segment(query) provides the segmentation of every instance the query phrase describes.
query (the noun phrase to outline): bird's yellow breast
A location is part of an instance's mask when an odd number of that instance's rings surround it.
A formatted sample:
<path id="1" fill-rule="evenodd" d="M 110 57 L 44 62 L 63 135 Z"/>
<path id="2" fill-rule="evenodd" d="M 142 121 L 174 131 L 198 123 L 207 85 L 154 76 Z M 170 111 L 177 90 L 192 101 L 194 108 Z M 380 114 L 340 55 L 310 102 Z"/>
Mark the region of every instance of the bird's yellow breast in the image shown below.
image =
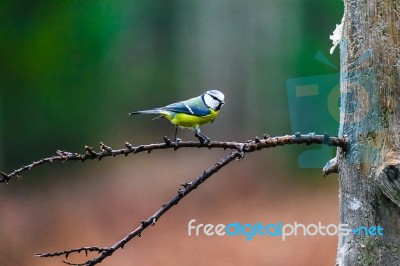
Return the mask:
<path id="1" fill-rule="evenodd" d="M 196 116 L 183 113 L 179 113 L 172 116 L 169 114 L 163 114 L 163 116 L 170 120 L 170 122 L 181 127 L 189 128 L 193 128 L 211 122 L 213 122 L 217 116 L 219 112 L 220 111 L 215 111 L 211 109 L 210 110 L 210 114 L 205 116 Z"/>

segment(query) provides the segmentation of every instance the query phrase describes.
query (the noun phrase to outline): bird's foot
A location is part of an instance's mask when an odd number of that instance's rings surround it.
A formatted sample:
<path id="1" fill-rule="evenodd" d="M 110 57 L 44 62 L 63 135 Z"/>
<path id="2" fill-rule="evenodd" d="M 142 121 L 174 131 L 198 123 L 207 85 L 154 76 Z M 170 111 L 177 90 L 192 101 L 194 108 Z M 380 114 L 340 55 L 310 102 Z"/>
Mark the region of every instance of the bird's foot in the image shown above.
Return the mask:
<path id="1" fill-rule="evenodd" d="M 200 134 L 196 132 L 195 135 L 199 140 L 201 144 L 206 145 L 210 143 L 210 139 L 206 136 L 202 134 Z"/>
<path id="2" fill-rule="evenodd" d="M 182 140 L 179 138 L 175 138 L 174 142 L 173 143 L 174 151 L 178 149 L 179 148 L 179 144 Z"/>

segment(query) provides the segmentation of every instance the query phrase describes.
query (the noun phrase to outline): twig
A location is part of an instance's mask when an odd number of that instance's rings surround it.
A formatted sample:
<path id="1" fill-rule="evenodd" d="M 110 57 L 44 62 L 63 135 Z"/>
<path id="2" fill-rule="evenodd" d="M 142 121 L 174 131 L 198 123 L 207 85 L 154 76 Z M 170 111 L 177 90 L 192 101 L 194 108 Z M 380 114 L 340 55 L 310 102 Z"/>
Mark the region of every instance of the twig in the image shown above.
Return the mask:
<path id="1" fill-rule="evenodd" d="M 182 184 L 182 187 L 178 190 L 178 194 L 173 198 L 162 206 L 160 209 L 147 219 L 141 221 L 141 225 L 138 227 L 112 246 L 107 248 L 93 247 L 83 247 L 75 249 L 63 251 L 59 251 L 52 253 L 39 253 L 35 256 L 44 257 L 66 256 L 64 262 L 70 265 L 87 266 L 95 265 L 113 254 L 119 248 L 123 249 L 124 245 L 136 236 L 140 237 L 142 232 L 149 226 L 155 224 L 160 218 L 165 213 L 193 190 L 215 173 L 219 171 L 223 167 L 232 161 L 237 158 L 242 158 L 243 154 L 240 150 L 236 150 L 220 160 L 213 166 L 207 170 L 201 175 L 191 182 L 189 183 Z M 82 251 L 86 252 L 97 252 L 101 254 L 97 257 L 84 263 L 71 263 L 67 261 L 70 254 L 73 253 L 78 253 Z"/>
<path id="2" fill-rule="evenodd" d="M 215 148 L 232 149 L 237 150 L 240 146 L 244 153 L 257 151 L 262 149 L 293 144 L 325 144 L 331 146 L 336 146 L 346 150 L 346 138 L 331 137 L 327 134 L 321 135 L 315 135 L 314 133 L 304 134 L 297 133 L 292 135 L 273 137 L 266 135 L 261 139 L 257 137 L 244 143 L 220 141 L 213 141 L 208 144 L 203 144 L 199 142 L 185 141 L 175 143 L 166 137 L 164 137 L 164 143 L 160 143 L 135 146 L 125 141 L 125 148 L 119 149 L 113 149 L 100 141 L 100 147 L 101 151 L 97 152 L 91 147 L 85 146 L 85 154 L 74 153 L 62 150 L 57 150 L 56 155 L 35 161 L 30 164 L 21 167 L 8 174 L 4 172 L 0 172 L 0 182 L 8 183 L 14 177 L 20 178 L 23 172 L 27 171 L 44 164 L 59 161 L 67 162 L 70 161 L 83 161 L 96 159 L 100 160 L 105 157 L 134 154 L 147 151 L 149 153 L 155 150 L 165 149 L 192 148 L 206 148 L 211 149 Z"/>
<path id="3" fill-rule="evenodd" d="M 244 158 L 245 153 L 252 152 L 267 148 L 292 144 L 323 144 L 340 147 L 345 151 L 347 143 L 345 138 L 330 137 L 328 134 L 320 135 L 316 135 L 312 133 L 304 135 L 297 133 L 294 135 L 289 135 L 277 137 L 271 137 L 264 135 L 262 140 L 258 137 L 243 143 L 220 141 L 213 141 L 206 145 L 198 142 L 172 142 L 166 136 L 163 143 L 134 146 L 126 142 L 124 149 L 115 150 L 101 142 L 100 147 L 101 151 L 97 152 L 91 147 L 85 146 L 85 154 L 81 154 L 64 151 L 56 151 L 57 155 L 39 160 L 28 165 L 15 170 L 11 174 L 0 173 L 3 177 L 2 182 L 7 182 L 14 176 L 20 177 L 22 172 L 29 170 L 45 163 L 51 163 L 54 161 L 81 161 L 97 159 L 101 159 L 104 157 L 133 154 L 146 151 L 149 153 L 153 150 L 173 148 L 174 150 L 185 147 L 234 149 L 231 153 L 219 161 L 190 183 L 186 183 L 178 190 L 178 194 L 165 204 L 160 209 L 147 219 L 142 221 L 139 227 L 129 233 L 122 239 L 110 247 L 101 247 L 93 246 L 49 253 L 37 253 L 36 256 L 41 257 L 52 257 L 65 256 L 64 263 L 69 265 L 86 266 L 95 265 L 99 263 L 119 249 L 123 249 L 124 245 L 136 236 L 140 237 L 142 232 L 151 225 L 155 225 L 159 218 L 197 187 L 215 173 L 235 159 L 239 160 Z M 72 263 L 67 261 L 70 254 L 83 252 L 87 255 L 90 252 L 98 252 L 98 256 L 83 263 Z"/>

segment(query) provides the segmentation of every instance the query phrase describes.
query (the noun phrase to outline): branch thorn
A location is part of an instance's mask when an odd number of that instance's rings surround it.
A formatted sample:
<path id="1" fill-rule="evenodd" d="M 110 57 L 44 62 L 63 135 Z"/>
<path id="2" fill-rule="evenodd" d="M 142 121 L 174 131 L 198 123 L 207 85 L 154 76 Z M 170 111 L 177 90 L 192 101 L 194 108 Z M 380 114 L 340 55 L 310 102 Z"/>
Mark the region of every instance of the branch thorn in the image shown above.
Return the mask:
<path id="1" fill-rule="evenodd" d="M 4 181 L 5 181 L 7 184 L 10 178 L 10 176 L 3 172 L 0 172 L 1 176 L 2 176 Z M 0 181 L 2 181 L 1 179 Z"/>
<path id="2" fill-rule="evenodd" d="M 187 182 L 185 183 L 181 183 L 180 185 L 185 188 L 189 185 Z"/>
<path id="3" fill-rule="evenodd" d="M 110 152 L 110 153 L 112 152 L 112 148 L 106 145 L 102 142 L 100 142 L 100 149 L 104 152 Z"/>
<path id="4" fill-rule="evenodd" d="M 171 140 L 166 136 L 163 137 L 163 138 L 166 145 L 169 146 L 171 145 Z"/>
<path id="5" fill-rule="evenodd" d="M 93 156 L 97 156 L 96 152 L 94 151 L 92 147 L 86 146 L 85 145 L 85 150 L 87 154 Z"/>
<path id="6" fill-rule="evenodd" d="M 130 151 L 134 150 L 133 149 L 133 145 L 128 142 L 125 142 L 125 147 Z"/>

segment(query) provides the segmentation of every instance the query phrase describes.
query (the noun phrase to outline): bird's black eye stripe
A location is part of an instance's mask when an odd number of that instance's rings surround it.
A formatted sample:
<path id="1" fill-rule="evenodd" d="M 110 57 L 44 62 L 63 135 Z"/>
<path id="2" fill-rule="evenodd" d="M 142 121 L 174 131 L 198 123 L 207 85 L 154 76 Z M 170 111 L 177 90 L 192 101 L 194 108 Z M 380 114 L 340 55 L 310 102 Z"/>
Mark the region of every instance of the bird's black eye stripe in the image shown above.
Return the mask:
<path id="1" fill-rule="evenodd" d="M 223 102 L 216 97 L 210 94 L 207 94 L 210 96 L 215 100 L 221 103 Z"/>

